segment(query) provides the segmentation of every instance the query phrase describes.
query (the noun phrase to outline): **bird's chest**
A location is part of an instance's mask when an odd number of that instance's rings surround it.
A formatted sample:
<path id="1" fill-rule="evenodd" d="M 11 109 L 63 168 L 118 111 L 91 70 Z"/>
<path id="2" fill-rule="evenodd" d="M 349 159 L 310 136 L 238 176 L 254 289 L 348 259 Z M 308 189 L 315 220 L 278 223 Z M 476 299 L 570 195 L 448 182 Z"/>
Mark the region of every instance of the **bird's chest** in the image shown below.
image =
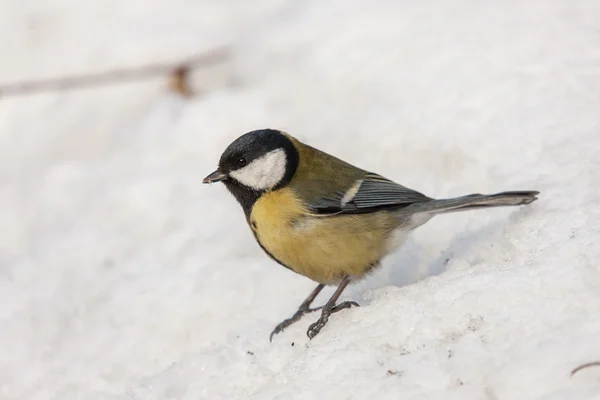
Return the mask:
<path id="1" fill-rule="evenodd" d="M 272 258 L 290 268 L 293 260 L 298 258 L 298 253 L 302 251 L 299 245 L 303 235 L 310 235 L 310 232 L 301 232 L 300 226 L 306 219 L 301 202 L 288 190 L 282 189 L 277 191 L 266 193 L 254 204 L 249 219 L 250 226 L 257 240 L 261 246 Z"/>
<path id="2" fill-rule="evenodd" d="M 385 220 L 381 220 L 381 216 L 376 214 L 359 216 L 341 216 L 333 218 L 311 216 L 307 213 L 300 200 L 296 198 L 291 190 L 282 189 L 277 191 L 264 194 L 254 205 L 249 218 L 249 223 L 260 246 L 276 261 L 298 273 L 321 283 L 337 283 L 346 276 L 359 277 L 364 275 L 372 266 L 376 264 L 385 252 L 385 244 L 389 231 L 385 226 Z"/>

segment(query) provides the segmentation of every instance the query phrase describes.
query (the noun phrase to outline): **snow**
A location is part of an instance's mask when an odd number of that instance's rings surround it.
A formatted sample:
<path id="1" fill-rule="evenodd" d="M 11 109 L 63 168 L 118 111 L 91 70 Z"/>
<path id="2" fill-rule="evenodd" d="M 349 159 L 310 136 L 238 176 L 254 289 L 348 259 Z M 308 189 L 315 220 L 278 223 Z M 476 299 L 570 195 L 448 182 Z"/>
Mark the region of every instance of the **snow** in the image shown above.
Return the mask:
<path id="1" fill-rule="evenodd" d="M 399 399 L 600 399 L 600 368 L 590 367 L 570 376 L 574 367 L 600 359 L 600 110 L 600 2 L 549 0 L 489 2 L 431 0 L 424 2 L 304 1 L 263 0 L 254 2 L 57 0 L 45 2 L 1 0 L 0 25 L 0 84 L 177 59 L 225 45 L 232 47 L 229 61 L 193 75 L 200 95 L 188 100 L 169 93 L 160 79 L 78 90 L 0 97 L 0 399 L 7 399 Z M 277 323 L 291 315 L 316 284 L 275 264 L 262 253 L 244 222 L 241 209 L 221 185 L 201 185 L 228 143 L 247 131 L 266 127 L 283 129 L 318 148 L 436 198 L 508 190 L 540 189 L 540 200 L 526 207 L 477 211 L 439 216 L 414 232 L 404 248 L 390 256 L 373 276 L 348 288 L 340 300 L 356 300 L 362 306 L 335 314 L 317 337 L 309 342 L 304 331 L 319 315 L 309 315 L 268 342 L 269 333 Z M 323 303 L 334 288 L 328 288 L 316 301 Z"/>

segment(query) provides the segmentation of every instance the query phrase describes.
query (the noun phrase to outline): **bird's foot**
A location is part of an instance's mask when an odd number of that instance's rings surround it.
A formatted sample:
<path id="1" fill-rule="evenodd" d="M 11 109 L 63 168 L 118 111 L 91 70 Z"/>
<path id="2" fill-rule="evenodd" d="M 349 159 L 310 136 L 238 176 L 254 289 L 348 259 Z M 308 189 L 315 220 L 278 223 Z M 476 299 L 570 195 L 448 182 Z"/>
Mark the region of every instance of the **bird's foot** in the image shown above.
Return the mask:
<path id="1" fill-rule="evenodd" d="M 331 314 L 353 306 L 359 306 L 359 304 L 353 301 L 345 301 L 334 306 L 329 309 L 323 308 L 321 316 L 316 322 L 310 325 L 307 331 L 307 336 L 312 340 L 320 331 L 326 324 Z"/>
<path id="2" fill-rule="evenodd" d="M 340 303 L 332 307 L 331 313 L 335 313 L 342 310 L 347 308 L 351 308 L 353 306 L 360 307 L 360 306 L 357 302 L 351 301 L 346 301 L 341 303 Z"/>
<path id="3" fill-rule="evenodd" d="M 313 308 L 302 308 L 298 309 L 294 315 L 290 318 L 286 319 L 277 325 L 271 333 L 270 336 L 270 341 L 272 341 L 273 336 L 281 332 L 286 328 L 296 322 L 300 320 L 304 314 L 310 313 L 319 310 L 323 308 L 323 306 Z"/>

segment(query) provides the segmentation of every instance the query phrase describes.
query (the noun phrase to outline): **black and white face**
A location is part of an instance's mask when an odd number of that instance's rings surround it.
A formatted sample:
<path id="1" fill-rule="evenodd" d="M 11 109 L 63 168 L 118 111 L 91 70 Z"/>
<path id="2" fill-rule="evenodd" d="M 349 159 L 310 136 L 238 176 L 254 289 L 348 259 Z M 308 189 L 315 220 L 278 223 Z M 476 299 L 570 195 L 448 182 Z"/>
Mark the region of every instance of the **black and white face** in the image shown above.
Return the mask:
<path id="1" fill-rule="evenodd" d="M 298 166 L 298 152 L 290 139 L 279 131 L 266 129 L 249 132 L 243 135 L 229 145 L 220 158 L 218 170 L 206 178 L 203 182 L 208 183 L 222 181 L 242 205 L 247 212 L 262 193 L 285 186 L 292 178 Z"/>
<path id="2" fill-rule="evenodd" d="M 258 191 L 262 191 L 271 190 L 281 182 L 286 172 L 287 158 L 285 150 L 281 148 L 278 148 L 252 159 L 245 154 L 235 158 L 235 166 L 228 174 L 230 178 L 235 180 L 241 184 Z"/>

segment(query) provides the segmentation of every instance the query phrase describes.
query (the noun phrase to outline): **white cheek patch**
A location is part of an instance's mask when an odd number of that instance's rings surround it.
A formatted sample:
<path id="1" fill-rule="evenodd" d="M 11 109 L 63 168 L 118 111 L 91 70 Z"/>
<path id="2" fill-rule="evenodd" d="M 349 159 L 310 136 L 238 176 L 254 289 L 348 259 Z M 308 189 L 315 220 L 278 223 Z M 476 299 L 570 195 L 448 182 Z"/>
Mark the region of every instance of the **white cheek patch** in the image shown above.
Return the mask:
<path id="1" fill-rule="evenodd" d="M 234 179 L 246 186 L 250 187 L 256 190 L 267 190 L 272 188 L 278 184 L 283 178 L 285 174 L 287 161 L 284 149 L 276 149 L 253 161 L 243 168 L 230 172 L 229 175 Z"/>

